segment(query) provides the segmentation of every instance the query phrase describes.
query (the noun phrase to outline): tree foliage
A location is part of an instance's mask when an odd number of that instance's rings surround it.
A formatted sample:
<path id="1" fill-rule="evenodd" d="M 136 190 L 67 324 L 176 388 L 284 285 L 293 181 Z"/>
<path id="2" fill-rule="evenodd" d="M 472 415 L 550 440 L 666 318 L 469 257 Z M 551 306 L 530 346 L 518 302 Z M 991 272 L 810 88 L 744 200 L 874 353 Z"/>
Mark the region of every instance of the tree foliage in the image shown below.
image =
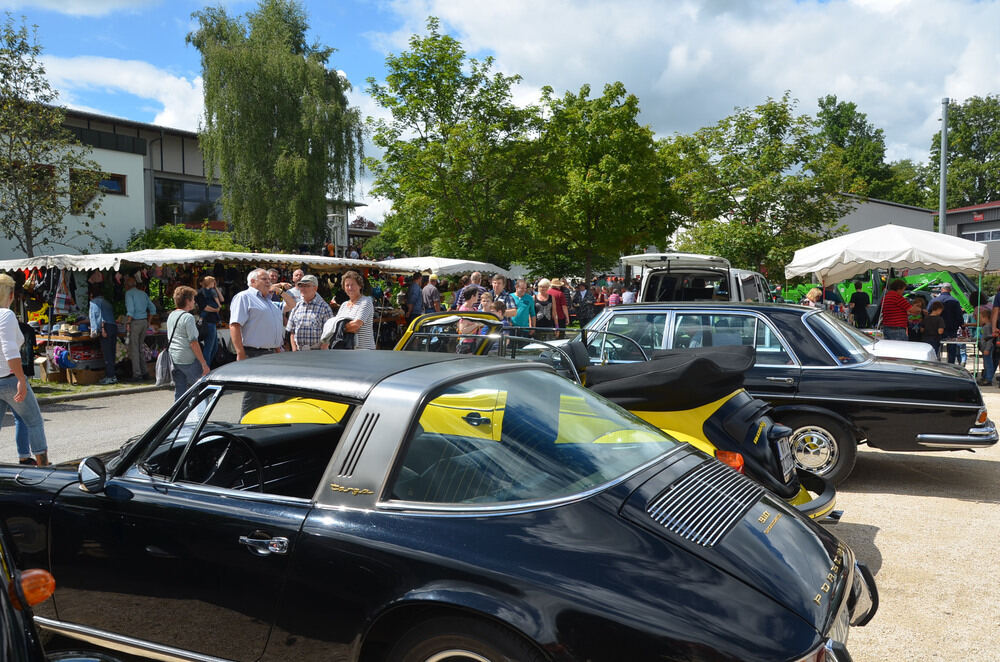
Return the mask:
<path id="1" fill-rule="evenodd" d="M 841 192 L 858 194 L 883 199 L 892 188 L 889 182 L 892 175 L 889 165 L 885 161 L 885 142 L 883 130 L 874 126 L 853 102 L 839 101 L 835 95 L 827 95 L 818 99 L 819 109 L 816 120 L 822 151 L 816 168 L 833 165 L 837 167 L 836 176 L 842 177 L 839 187 Z"/>
<path id="2" fill-rule="evenodd" d="M 357 110 L 349 106 L 346 94 L 351 84 L 328 64 L 334 49 L 305 41 L 309 27 L 304 9 L 294 0 L 262 0 L 256 9 L 242 18 L 230 16 L 222 6 L 193 13 L 199 28 L 186 37 L 201 53 L 205 95 L 205 117 L 200 139 L 209 178 L 215 167 L 223 188 L 222 206 L 239 240 L 260 247 L 276 246 L 286 250 L 327 236 L 327 198 L 346 199 L 352 196 L 362 152 L 362 124 Z"/>
<path id="3" fill-rule="evenodd" d="M 972 96 L 963 103 L 951 102 L 948 109 L 947 204 L 949 208 L 968 206 L 1000 200 L 1000 96 L 990 95 L 984 97 Z M 940 161 L 940 131 L 933 137 L 930 156 L 931 186 L 934 191 L 938 190 L 940 172 L 936 166 Z"/>
<path id="4" fill-rule="evenodd" d="M 45 70 L 39 59 L 42 51 L 35 32 L 29 31 L 23 20 L 19 27 L 8 13 L 0 35 L 0 232 L 28 256 L 34 256 L 37 250 L 56 245 L 74 248 L 88 247 L 98 238 L 95 232 L 102 224 L 92 222 L 100 212 L 102 194 L 99 187 L 103 174 L 98 163 L 89 159 L 90 149 L 79 144 L 64 126 L 64 110 L 53 105 L 57 97 L 45 77 Z M 71 215 L 77 228 L 70 232 L 65 221 Z"/>
<path id="5" fill-rule="evenodd" d="M 734 114 L 689 136 L 679 135 L 662 143 L 663 156 L 674 175 L 671 186 L 683 204 L 685 233 L 677 248 L 725 256 L 737 267 L 778 271 L 789 261 L 795 249 L 834 236 L 838 220 L 851 205 L 838 192 L 841 171 L 829 164 L 817 172 L 814 168 L 822 146 L 810 117 L 795 114 L 796 103 L 787 92 L 779 101 L 772 98 L 754 108 L 737 108 Z"/>
<path id="6" fill-rule="evenodd" d="M 126 250 L 131 251 L 149 249 L 165 249 L 169 248 L 239 252 L 251 252 L 250 248 L 236 242 L 232 234 L 228 232 L 216 232 L 208 231 L 207 224 L 200 230 L 189 229 L 180 225 L 164 225 L 132 235 L 129 239 Z"/>
<path id="7" fill-rule="evenodd" d="M 511 91 L 521 78 L 492 71 L 493 58 L 478 61 L 467 57 L 460 43 L 440 31 L 438 19 L 428 18 L 426 36 L 412 35 L 408 51 L 387 56 L 385 83 L 368 78 L 368 92 L 380 107 L 390 112 L 391 119 L 369 119 L 374 144 L 385 151 L 382 158 L 366 160 L 376 179 L 371 193 L 393 200 L 393 214 L 384 224 L 395 232 L 400 244 L 410 253 L 426 252 L 484 260 L 506 266 L 521 252 L 523 244 L 514 234 L 515 220 L 523 205 L 536 192 L 537 180 L 532 174 L 537 145 L 529 139 L 539 122 L 536 107 L 519 108 L 512 102 Z"/>
<path id="8" fill-rule="evenodd" d="M 553 97 L 551 88 L 543 89 L 543 102 L 547 108 L 547 119 L 539 142 L 541 170 L 546 176 L 545 190 L 527 210 L 530 215 L 522 220 L 525 235 L 532 240 L 521 243 L 529 264 L 538 270 L 552 274 L 583 273 L 589 282 L 592 271 L 612 266 L 619 256 L 649 242 L 653 236 L 665 237 L 674 230 L 666 180 L 651 129 L 638 123 L 639 99 L 628 93 L 621 81 L 606 85 L 600 97 L 590 99 L 590 85 L 584 85 L 577 94 L 568 91 L 562 98 Z"/>

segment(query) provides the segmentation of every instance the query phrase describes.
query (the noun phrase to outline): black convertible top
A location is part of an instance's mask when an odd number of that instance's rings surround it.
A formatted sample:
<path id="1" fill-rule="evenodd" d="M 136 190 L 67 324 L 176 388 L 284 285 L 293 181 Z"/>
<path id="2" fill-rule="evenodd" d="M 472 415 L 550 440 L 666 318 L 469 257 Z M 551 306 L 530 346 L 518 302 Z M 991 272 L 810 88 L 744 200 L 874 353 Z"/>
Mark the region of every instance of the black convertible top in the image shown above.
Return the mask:
<path id="1" fill-rule="evenodd" d="M 689 349 L 656 351 L 650 361 L 589 367 L 586 372 L 587 386 L 596 393 L 629 410 L 650 411 L 676 411 L 694 408 L 717 400 L 742 387 L 744 372 L 754 365 L 755 353 L 754 347 L 736 346 L 724 346 Z"/>
<path id="2" fill-rule="evenodd" d="M 210 373 L 207 381 L 249 384 L 263 384 L 328 393 L 355 400 L 363 400 L 375 385 L 392 375 L 426 365 L 464 359 L 463 355 L 420 352 L 401 352 L 385 350 L 329 350 L 304 352 L 282 352 L 227 364 Z"/>

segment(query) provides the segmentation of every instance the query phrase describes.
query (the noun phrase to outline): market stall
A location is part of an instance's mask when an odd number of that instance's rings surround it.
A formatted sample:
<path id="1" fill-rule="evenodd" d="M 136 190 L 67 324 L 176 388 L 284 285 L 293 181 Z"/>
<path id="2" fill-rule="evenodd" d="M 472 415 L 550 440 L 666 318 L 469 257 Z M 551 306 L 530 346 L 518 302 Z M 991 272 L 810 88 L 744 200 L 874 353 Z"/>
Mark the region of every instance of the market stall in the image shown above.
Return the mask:
<path id="1" fill-rule="evenodd" d="M 488 276 L 499 273 L 508 278 L 516 277 L 514 273 L 490 263 L 476 261 L 428 256 L 424 257 L 401 258 L 381 261 L 377 263 L 381 269 L 392 272 L 425 273 L 435 273 L 440 276 L 463 274 L 478 271 Z"/>
<path id="2" fill-rule="evenodd" d="M 309 255 L 168 249 L 150 249 L 130 252 L 83 255 L 64 254 L 0 261 L 0 271 L 23 274 L 25 317 L 33 321 L 39 350 L 48 360 L 44 367 L 53 369 L 51 377 L 56 378 L 68 374 L 58 368 L 69 368 L 82 379 L 93 377 L 103 363 L 103 356 L 96 340 L 91 338 L 87 324 L 87 284 L 108 280 L 108 293 L 121 294 L 123 274 L 137 276 L 163 312 L 172 308 L 170 293 L 177 284 L 196 287 L 199 274 L 226 273 L 226 300 L 246 287 L 245 276 L 250 267 L 278 268 L 290 272 L 297 267 L 320 277 L 333 289 L 339 281 L 336 275 L 348 270 L 357 270 L 367 278 L 376 273 L 402 273 L 406 271 L 366 260 Z M 151 361 L 163 347 L 167 338 L 152 318 L 146 341 Z M 377 306 L 376 324 L 386 325 L 397 321 L 398 312 L 387 306 Z M 227 324 L 222 322 L 219 330 L 222 340 L 228 337 Z M 119 324 L 120 333 L 124 333 L 124 324 Z"/>

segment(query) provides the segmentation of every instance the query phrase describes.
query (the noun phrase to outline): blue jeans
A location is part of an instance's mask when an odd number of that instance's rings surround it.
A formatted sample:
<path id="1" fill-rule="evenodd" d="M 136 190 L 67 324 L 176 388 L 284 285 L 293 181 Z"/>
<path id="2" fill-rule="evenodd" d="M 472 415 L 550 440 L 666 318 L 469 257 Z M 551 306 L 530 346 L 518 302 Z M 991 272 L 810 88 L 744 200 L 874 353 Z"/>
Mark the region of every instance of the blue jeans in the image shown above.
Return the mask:
<path id="1" fill-rule="evenodd" d="M 984 370 L 983 378 L 987 381 L 992 383 L 997 369 L 996 360 L 992 351 L 983 352 Z"/>
<path id="2" fill-rule="evenodd" d="M 174 381 L 174 393 L 175 401 L 179 399 L 191 386 L 201 378 L 202 374 L 201 364 L 196 361 L 190 364 L 173 364 L 172 376 Z"/>
<path id="3" fill-rule="evenodd" d="M 218 343 L 217 328 L 215 322 L 207 322 L 203 321 L 200 328 L 201 332 L 204 336 L 204 340 L 202 341 L 203 353 L 206 363 L 211 367 L 215 355 L 218 347 Z"/>
<path id="4" fill-rule="evenodd" d="M 116 358 L 117 324 L 105 322 L 103 326 L 106 333 L 106 337 L 102 334 L 100 337 L 100 343 L 105 365 L 105 376 L 113 379 L 116 375 L 115 370 Z"/>
<path id="5" fill-rule="evenodd" d="M 0 426 L 9 407 L 15 417 L 15 439 L 19 458 L 28 458 L 32 455 L 47 452 L 47 444 L 41 412 L 36 398 L 29 383 L 27 387 L 27 394 L 23 402 L 15 402 L 14 398 L 17 388 L 17 378 L 12 375 L 0 379 Z"/>
<path id="6" fill-rule="evenodd" d="M 890 340 L 900 340 L 904 341 L 908 340 L 907 328 L 903 327 L 883 327 L 883 331 L 885 339 Z"/>

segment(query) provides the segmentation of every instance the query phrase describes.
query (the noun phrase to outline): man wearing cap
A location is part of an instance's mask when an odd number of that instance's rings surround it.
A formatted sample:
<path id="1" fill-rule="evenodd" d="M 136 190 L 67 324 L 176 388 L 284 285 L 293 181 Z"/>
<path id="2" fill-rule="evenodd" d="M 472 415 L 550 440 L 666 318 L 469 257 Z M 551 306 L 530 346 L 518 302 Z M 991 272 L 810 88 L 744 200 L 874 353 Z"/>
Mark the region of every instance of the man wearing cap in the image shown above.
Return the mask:
<path id="1" fill-rule="evenodd" d="M 291 312 L 286 328 L 290 335 L 292 351 L 302 351 L 320 348 L 320 344 L 324 323 L 333 316 L 332 309 L 323 299 L 317 295 L 318 285 L 318 279 L 313 275 L 304 275 L 297 281 L 301 297 Z"/>
<path id="2" fill-rule="evenodd" d="M 944 332 L 943 336 L 946 340 L 956 338 L 964 320 L 964 314 L 960 303 L 952 294 L 952 283 L 946 282 L 941 285 L 941 293 L 929 303 L 941 302 L 944 307 L 941 316 L 944 321 Z M 947 349 L 948 363 L 958 363 L 959 350 L 958 345 L 948 344 Z"/>
<path id="3" fill-rule="evenodd" d="M 428 284 L 422 288 L 423 307 L 425 313 L 433 312 L 437 312 L 441 310 L 441 295 L 438 286 L 438 276 L 432 273 L 429 277 Z"/>
<path id="4" fill-rule="evenodd" d="M 267 270 L 259 268 L 251 271 L 247 277 L 248 288 L 236 294 L 230 305 L 230 335 L 237 360 L 241 360 L 279 351 L 283 340 L 283 313 L 291 310 L 295 304 L 295 299 L 286 290 L 285 284 L 271 283 Z M 272 294 L 281 297 L 281 301 L 274 302 L 269 299 Z"/>

